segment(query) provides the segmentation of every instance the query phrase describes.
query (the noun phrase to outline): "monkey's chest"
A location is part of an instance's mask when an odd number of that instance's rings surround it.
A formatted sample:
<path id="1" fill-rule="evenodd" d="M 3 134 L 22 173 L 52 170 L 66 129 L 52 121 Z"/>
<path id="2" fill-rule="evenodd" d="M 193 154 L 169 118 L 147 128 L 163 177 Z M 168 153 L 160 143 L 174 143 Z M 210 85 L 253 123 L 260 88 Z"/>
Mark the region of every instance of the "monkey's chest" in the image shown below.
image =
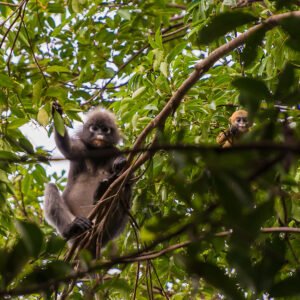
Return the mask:
<path id="1" fill-rule="evenodd" d="M 103 179 L 108 178 L 111 174 L 108 169 L 102 167 L 96 168 L 93 166 L 89 168 L 86 168 L 74 178 L 72 184 L 68 184 L 66 189 L 63 194 L 63 198 L 73 214 L 77 216 L 83 216 L 87 217 L 93 208 L 94 196 L 96 190 Z"/>
<path id="2" fill-rule="evenodd" d="M 83 162 L 85 163 L 82 165 L 81 175 L 86 175 L 90 177 L 102 177 L 109 176 L 109 175 L 111 171 L 112 162 L 110 160 L 105 163 L 100 163 L 98 164 L 96 163 L 92 160 L 87 159 Z"/>

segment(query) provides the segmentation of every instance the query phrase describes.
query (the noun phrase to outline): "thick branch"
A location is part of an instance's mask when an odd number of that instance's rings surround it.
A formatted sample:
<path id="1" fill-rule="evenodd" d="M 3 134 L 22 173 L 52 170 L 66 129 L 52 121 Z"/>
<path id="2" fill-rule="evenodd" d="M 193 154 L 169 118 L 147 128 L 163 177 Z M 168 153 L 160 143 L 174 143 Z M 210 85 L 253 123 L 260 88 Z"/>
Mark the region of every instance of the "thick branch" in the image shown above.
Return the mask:
<path id="1" fill-rule="evenodd" d="M 149 147 L 144 147 L 133 149 L 126 149 L 118 151 L 117 153 L 111 150 L 102 149 L 89 154 L 84 157 L 81 153 L 77 158 L 74 153 L 74 158 L 82 159 L 83 158 L 104 159 L 111 158 L 117 155 L 123 154 L 124 155 L 130 154 L 149 153 L 154 154 L 159 151 L 164 151 L 168 152 L 172 151 L 189 152 L 193 152 L 201 154 L 212 152 L 220 154 L 255 151 L 260 152 L 275 152 L 282 153 L 291 152 L 297 155 L 300 153 L 300 145 L 298 141 L 291 143 L 278 143 L 266 141 L 261 141 L 257 142 L 236 144 L 229 148 L 222 148 L 218 145 L 194 144 L 156 144 Z M 43 163 L 64 161 L 68 159 L 61 157 L 52 157 L 37 155 L 36 157 L 32 156 L 23 156 L 19 158 L 0 157 L 0 162 L 4 162 L 26 164 L 41 162 Z M 139 167 L 135 166 L 135 170 Z"/>

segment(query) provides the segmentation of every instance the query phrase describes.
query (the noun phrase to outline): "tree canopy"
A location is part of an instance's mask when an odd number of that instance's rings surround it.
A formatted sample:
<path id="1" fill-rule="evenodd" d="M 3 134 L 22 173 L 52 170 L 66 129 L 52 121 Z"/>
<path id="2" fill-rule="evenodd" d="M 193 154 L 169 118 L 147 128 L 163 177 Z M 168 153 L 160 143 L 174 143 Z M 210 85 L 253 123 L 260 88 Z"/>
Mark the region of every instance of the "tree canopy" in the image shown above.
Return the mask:
<path id="1" fill-rule="evenodd" d="M 297 299 L 300 293 L 300 192 L 299 187 L 300 117 L 300 13 L 298 0 L 184 0 L 110 1 L 80 0 L 58 1 L 8 0 L 0 3 L 0 205 L 0 299 L 29 299 L 88 299 L 96 295 L 101 299 Z M 71 127 L 91 108 L 100 105 L 114 111 L 123 134 L 123 143 L 120 147 L 129 158 L 130 167 L 112 184 L 116 186 L 134 170 L 135 181 L 130 222 L 122 234 L 102 250 L 100 259 L 93 261 L 88 251 L 74 247 L 72 254 L 66 244 L 44 220 L 42 203 L 45 183 L 53 181 L 63 190 L 67 174 L 51 171 L 51 165 L 58 159 L 42 145 L 33 145 L 21 126 L 30 123 L 51 135 L 54 128 L 62 131 L 64 125 Z M 253 127 L 238 144 L 225 150 L 215 143 L 217 135 L 228 127 L 228 117 L 239 108 L 248 110 Z M 64 111 L 63 118 L 52 111 L 52 103 L 57 101 Z"/>

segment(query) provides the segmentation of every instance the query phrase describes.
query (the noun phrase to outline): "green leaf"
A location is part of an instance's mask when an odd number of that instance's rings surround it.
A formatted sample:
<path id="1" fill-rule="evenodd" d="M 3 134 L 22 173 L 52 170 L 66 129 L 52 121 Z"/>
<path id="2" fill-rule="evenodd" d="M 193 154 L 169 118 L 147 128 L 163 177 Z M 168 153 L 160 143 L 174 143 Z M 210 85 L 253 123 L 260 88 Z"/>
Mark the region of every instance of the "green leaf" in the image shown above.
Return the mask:
<path id="1" fill-rule="evenodd" d="M 35 286 L 48 282 L 61 279 L 69 275 L 73 270 L 67 262 L 61 261 L 56 260 L 56 261 L 47 262 L 46 264 L 40 267 L 36 267 L 33 271 L 20 281 L 20 287 L 25 285 L 30 286 Z"/>
<path id="2" fill-rule="evenodd" d="M 0 169 L 0 182 L 9 183 L 9 181 L 6 173 L 4 173 L 6 172 Z"/>
<path id="3" fill-rule="evenodd" d="M 79 0 L 72 0 L 72 8 L 74 12 L 79 13 L 80 13 L 82 9 L 81 4 Z"/>
<path id="4" fill-rule="evenodd" d="M 6 286 L 17 276 L 22 272 L 22 270 L 28 261 L 30 257 L 26 248 L 23 241 L 19 239 L 8 253 L 4 251 L 0 251 L 1 259 L 0 266 L 0 270 L 3 280 L 4 286 Z"/>
<path id="5" fill-rule="evenodd" d="M 276 9 L 279 10 L 285 7 L 288 8 L 292 8 L 289 6 L 295 5 L 299 6 L 299 2 L 296 0 L 271 0 L 272 2 L 276 2 Z"/>
<path id="6" fill-rule="evenodd" d="M 177 55 L 181 54 L 184 49 L 186 48 L 187 44 L 188 43 L 184 42 L 178 45 L 174 48 L 171 51 L 167 56 L 167 62 L 170 64 L 174 59 Z"/>
<path id="7" fill-rule="evenodd" d="M 3 87 L 9 88 L 13 88 L 15 83 L 12 78 L 11 78 L 5 74 L 0 74 L 0 86 Z"/>
<path id="8" fill-rule="evenodd" d="M 268 239 L 264 247 L 261 257 L 261 260 L 255 264 L 255 274 L 254 278 L 256 283 L 257 290 L 263 292 L 269 290 L 271 286 L 275 280 L 276 276 L 284 265 L 285 263 L 285 241 L 278 237 L 273 238 L 272 240 Z"/>
<path id="9" fill-rule="evenodd" d="M 280 22 L 282 27 L 290 36 L 286 43 L 288 46 L 297 51 L 300 51 L 300 39 L 299 30 L 298 30 L 300 27 L 300 17 L 292 16 L 291 17 L 285 18 Z"/>
<path id="10" fill-rule="evenodd" d="M 51 86 L 47 89 L 46 96 L 57 98 L 63 102 L 67 99 L 67 90 L 61 87 L 57 86 Z"/>
<path id="11" fill-rule="evenodd" d="M 245 67 L 249 66 L 255 59 L 257 56 L 258 51 L 258 47 L 261 45 L 266 33 L 266 30 L 267 29 L 263 28 L 257 31 L 246 40 L 245 47 L 241 55 L 241 58 L 244 63 Z"/>
<path id="12" fill-rule="evenodd" d="M 216 16 L 212 18 L 208 24 L 200 30 L 199 35 L 199 43 L 206 44 L 210 43 L 216 39 L 223 36 L 227 33 L 235 29 L 240 26 L 258 20 L 255 16 L 249 13 L 242 12 L 236 11 L 231 12 L 226 12 Z"/>
<path id="13" fill-rule="evenodd" d="M 258 79 L 241 77 L 242 78 L 235 79 L 232 83 L 232 85 L 239 89 L 240 93 L 239 99 L 241 104 L 250 112 L 250 116 L 255 114 L 260 106 L 260 102 L 263 100 L 269 101 L 273 100 L 272 96 L 264 82 Z"/>
<path id="14" fill-rule="evenodd" d="M 8 126 L 9 129 L 15 129 L 19 128 L 25 124 L 28 123 L 28 119 L 18 118 L 19 119 L 15 119 L 10 122 Z"/>
<path id="15" fill-rule="evenodd" d="M 48 10 L 51 13 L 64 13 L 65 11 L 65 9 L 63 3 L 55 2 L 50 2 L 47 4 Z"/>
<path id="16" fill-rule="evenodd" d="M 54 124 L 55 128 L 59 134 L 60 135 L 63 137 L 65 134 L 65 127 L 64 122 L 60 114 L 56 111 L 54 113 Z"/>
<path id="17" fill-rule="evenodd" d="M 25 138 L 20 138 L 18 142 L 19 142 L 20 147 L 24 150 L 29 154 L 33 154 L 34 153 L 34 149 L 32 145 L 28 139 L 24 137 Z"/>
<path id="18" fill-rule="evenodd" d="M 146 89 L 146 87 L 145 86 L 138 88 L 132 95 L 132 97 L 133 99 L 139 97 L 142 93 L 143 95 L 143 93 Z"/>
<path id="19" fill-rule="evenodd" d="M 27 175 L 26 173 L 23 180 L 22 181 L 22 185 L 21 183 L 22 188 L 22 192 L 26 195 L 28 195 L 31 188 L 32 182 L 33 182 L 33 178 L 32 175 L 27 173 Z"/>
<path id="20" fill-rule="evenodd" d="M 263 81 L 255 78 L 246 77 L 242 77 L 237 79 L 236 79 L 232 82 L 233 86 L 237 87 L 240 91 L 247 93 L 253 97 L 257 97 L 256 98 L 269 100 L 271 98 L 271 94 L 266 85 Z"/>
<path id="21" fill-rule="evenodd" d="M 159 27 L 156 31 L 155 35 L 155 39 L 156 45 L 157 45 L 159 49 L 163 50 L 163 47 L 162 36 L 160 28 Z"/>
<path id="22" fill-rule="evenodd" d="M 250 187 L 248 183 L 239 176 L 231 172 L 220 172 L 219 170 L 219 174 L 215 174 L 215 187 L 220 199 L 221 203 L 223 204 L 226 211 L 230 219 L 239 222 L 244 220 L 238 220 L 243 217 L 243 211 L 244 213 L 253 207 L 253 195 Z"/>
<path id="23" fill-rule="evenodd" d="M 297 74 L 294 66 L 288 63 L 280 74 L 279 77 L 278 85 L 277 86 L 275 95 L 275 99 L 280 103 L 291 105 L 299 105 L 300 92 L 300 88 L 298 80 L 298 74 Z"/>
<path id="24" fill-rule="evenodd" d="M 16 226 L 17 230 L 19 233 L 26 247 L 29 254 L 33 257 L 37 258 L 41 250 L 43 242 L 43 234 L 39 227 L 36 224 L 30 223 L 23 221 L 17 220 L 16 222 Z"/>
<path id="25" fill-rule="evenodd" d="M 297 274 L 291 275 L 285 279 L 280 281 L 273 285 L 270 291 L 270 296 L 273 297 L 279 298 L 280 297 L 284 297 L 299 296 L 300 294 L 300 284 L 299 286 L 300 278 L 300 273 L 295 273 Z"/>
<path id="26" fill-rule="evenodd" d="M 41 79 L 37 81 L 33 86 L 33 101 L 36 103 L 40 103 L 40 99 L 42 94 L 42 90 L 44 83 L 44 79 Z"/>
<path id="27" fill-rule="evenodd" d="M 113 278 L 113 279 L 106 282 L 102 284 L 98 285 L 98 287 L 97 291 L 101 290 L 105 290 L 105 289 L 117 291 L 125 298 L 121 298 L 123 299 L 127 299 L 130 297 L 131 287 L 128 283 L 128 281 L 124 279 L 117 278 Z"/>
<path id="28" fill-rule="evenodd" d="M 1 151 L 0 149 L 0 161 L 15 161 L 15 162 L 20 160 L 18 156 L 11 152 L 7 151 Z"/>
<path id="29" fill-rule="evenodd" d="M 236 281 L 232 278 L 225 275 L 225 271 L 214 265 L 210 263 L 205 263 L 194 260 L 190 260 L 188 267 L 189 271 L 203 278 L 210 284 L 223 292 L 229 299 L 233 299 L 237 300 L 240 299 L 244 299 L 243 295 L 238 289 Z"/>
<path id="30" fill-rule="evenodd" d="M 117 12 L 120 16 L 122 18 L 126 20 L 130 20 L 131 18 L 131 14 L 129 10 L 125 9 L 118 9 Z"/>
<path id="31" fill-rule="evenodd" d="M 62 251 L 66 244 L 66 241 L 60 237 L 53 235 L 49 239 L 46 244 L 45 255 L 58 254 Z"/>

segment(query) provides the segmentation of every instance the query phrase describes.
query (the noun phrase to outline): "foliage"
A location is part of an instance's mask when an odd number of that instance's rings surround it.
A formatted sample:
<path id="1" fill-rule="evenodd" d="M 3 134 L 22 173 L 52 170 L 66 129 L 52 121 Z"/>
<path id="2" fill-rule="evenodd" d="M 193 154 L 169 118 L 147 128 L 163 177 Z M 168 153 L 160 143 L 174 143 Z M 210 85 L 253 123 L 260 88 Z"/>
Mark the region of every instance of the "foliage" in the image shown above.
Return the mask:
<path id="1" fill-rule="evenodd" d="M 271 297 L 278 299 L 299 299 L 300 228 L 299 168 L 298 161 L 300 131 L 299 122 L 300 11 L 293 15 L 282 15 L 298 9 L 299 1 L 178 0 L 116 1 L 105 2 L 88 0 L 54 1 L 8 0 L 0 3 L 0 136 L 0 253 L 0 297 L 33 299 L 50 298 L 56 293 L 61 294 L 69 284 L 70 299 L 86 299 L 96 293 L 104 299 L 259 299 Z M 144 146 L 155 145 L 154 150 L 143 165 L 138 165 L 131 213 L 138 227 L 129 224 L 123 234 L 105 248 L 100 261 L 92 262 L 84 249 L 80 256 L 80 269 L 73 271 L 72 262 L 64 262 L 65 244 L 44 221 L 42 209 L 44 183 L 55 181 L 63 188 L 66 174 L 53 173 L 48 166 L 51 161 L 51 152 L 45 150 L 42 145 L 33 146 L 21 127 L 26 124 L 34 124 L 51 134 L 54 125 L 60 133 L 64 131 L 63 122 L 70 127 L 80 119 L 80 113 L 100 104 L 114 111 L 124 135 L 124 149 L 130 149 L 147 125 L 152 124 L 142 141 Z M 239 106 L 247 109 L 255 125 L 241 145 L 225 150 L 218 149 L 215 142 L 217 134 L 228 126 L 228 118 Z M 216 55 L 217 60 L 199 71 L 199 77 L 191 83 L 186 81 L 193 73 L 194 65 L 210 55 Z M 253 32 L 228 52 L 222 46 L 231 44 L 249 30 Z M 58 101 L 65 113 L 64 118 L 51 111 L 53 101 Z M 175 94 L 180 101 L 160 117 L 167 103 Z M 88 275 L 97 272 L 102 281 Z M 269 25 L 258 27 L 270 18 Z"/>

